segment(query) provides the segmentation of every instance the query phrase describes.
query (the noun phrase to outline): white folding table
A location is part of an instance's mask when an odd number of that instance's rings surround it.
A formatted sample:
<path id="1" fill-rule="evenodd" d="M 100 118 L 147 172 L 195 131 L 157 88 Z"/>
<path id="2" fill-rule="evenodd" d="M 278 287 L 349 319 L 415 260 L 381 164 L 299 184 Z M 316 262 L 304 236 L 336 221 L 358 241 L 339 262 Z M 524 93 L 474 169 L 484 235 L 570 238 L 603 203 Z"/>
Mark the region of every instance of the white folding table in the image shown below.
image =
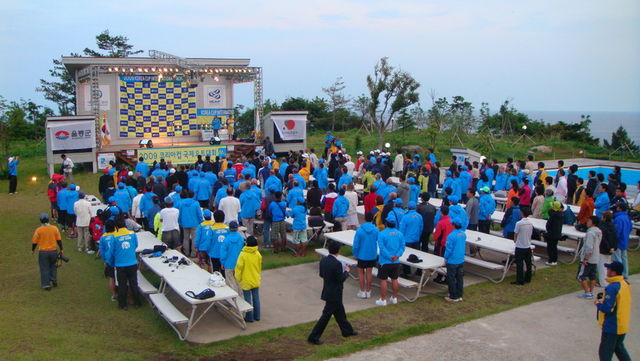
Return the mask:
<path id="1" fill-rule="evenodd" d="M 422 290 L 438 269 L 445 266 L 444 258 L 415 249 L 406 247 L 403 255 L 399 258 L 399 262 L 408 266 L 417 268 L 422 271 L 421 278 L 417 285 L 416 294 L 412 297 L 408 297 L 402 294 L 399 294 L 408 301 L 411 302 L 415 301 L 419 296 Z M 345 231 L 326 233 L 324 237 L 343 244 L 352 247 L 356 231 L 352 230 L 347 230 Z M 412 253 L 422 260 L 421 262 L 413 263 L 406 260 Z M 427 270 L 429 273 L 427 276 Z"/>
<path id="2" fill-rule="evenodd" d="M 477 273 L 479 275 L 495 283 L 498 283 L 504 280 L 508 271 L 515 260 L 515 245 L 514 241 L 494 235 L 471 230 L 467 230 L 465 231 L 467 238 L 467 244 L 478 247 L 478 256 L 482 257 L 480 254 L 480 249 L 487 249 L 507 256 L 502 271 L 501 277 L 497 279 L 483 274 Z M 482 267 L 482 264 L 475 264 L 478 266 Z M 472 261 L 468 263 L 474 264 Z"/>

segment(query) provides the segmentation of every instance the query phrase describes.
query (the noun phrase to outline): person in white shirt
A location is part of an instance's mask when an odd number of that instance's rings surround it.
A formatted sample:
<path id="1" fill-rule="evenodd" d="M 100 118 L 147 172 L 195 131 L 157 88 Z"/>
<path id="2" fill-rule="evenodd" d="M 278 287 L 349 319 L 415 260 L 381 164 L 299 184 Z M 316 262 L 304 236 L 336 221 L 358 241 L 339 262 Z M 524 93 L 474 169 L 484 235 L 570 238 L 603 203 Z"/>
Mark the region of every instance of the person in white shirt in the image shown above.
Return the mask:
<path id="1" fill-rule="evenodd" d="M 354 186 L 352 182 L 347 185 L 347 191 L 345 192 L 345 196 L 349 202 L 349 207 L 347 213 L 347 228 L 354 230 L 358 228 L 359 224 L 357 211 L 358 201 L 358 195 L 354 190 Z"/>
<path id="2" fill-rule="evenodd" d="M 311 148 L 310 151 L 309 158 L 311 163 L 311 167 L 315 169 L 319 168 L 319 160 L 315 152 L 314 148 Z"/>
<path id="3" fill-rule="evenodd" d="M 397 154 L 393 162 L 393 165 L 392 170 L 397 177 L 400 176 L 404 169 L 404 158 L 402 154 L 401 150 L 397 149 Z"/>
<path id="4" fill-rule="evenodd" d="M 566 203 L 568 192 L 567 178 L 566 178 L 564 169 L 561 169 L 557 171 L 559 176 L 558 181 L 556 187 L 555 196 L 555 200 L 562 203 Z"/>
<path id="5" fill-rule="evenodd" d="M 347 163 L 346 161 L 344 165 L 347 169 L 347 174 L 348 174 L 353 177 L 354 176 L 355 164 L 351 159 L 352 158 L 348 155 L 346 155 Z"/>
<path id="6" fill-rule="evenodd" d="M 511 284 L 520 285 L 531 282 L 532 268 L 532 260 L 531 239 L 533 232 L 533 225 L 530 220 L 531 212 L 528 208 L 521 209 L 521 220 L 516 223 L 514 231 L 515 237 L 515 246 L 516 280 Z M 526 263 L 526 273 L 523 266 L 524 266 Z"/>
<path id="7" fill-rule="evenodd" d="M 78 251 L 87 253 L 88 254 L 96 253 L 90 249 L 90 243 L 91 237 L 89 231 L 89 225 L 92 217 L 91 210 L 91 204 L 85 197 L 85 193 L 81 191 L 79 193 L 79 200 L 74 203 L 73 207 L 76 217 L 77 239 L 77 243 Z"/>
<path id="8" fill-rule="evenodd" d="M 143 216 L 140 207 L 140 202 L 143 195 L 142 189 L 138 189 L 138 194 L 133 198 L 132 203 L 131 214 L 134 218 L 137 223 L 142 224 L 143 220 Z"/>
<path id="9" fill-rule="evenodd" d="M 72 160 L 64 154 L 62 154 L 61 157 L 63 161 L 62 164 L 63 174 L 67 180 L 68 184 L 73 183 L 73 172 L 74 164 Z"/>
<path id="10" fill-rule="evenodd" d="M 160 222 L 162 222 L 162 240 L 170 249 L 174 249 L 181 251 L 182 246 L 178 221 L 179 217 L 179 210 L 173 207 L 173 199 L 169 197 L 164 198 L 165 206 L 160 212 Z"/>
<path id="11" fill-rule="evenodd" d="M 238 216 L 241 211 L 241 206 L 240 202 L 238 198 L 233 197 L 233 188 L 229 187 L 227 190 L 227 196 L 221 199 L 219 203 L 218 209 L 222 211 L 225 215 L 224 224 L 228 225 L 232 221 L 238 221 Z"/>

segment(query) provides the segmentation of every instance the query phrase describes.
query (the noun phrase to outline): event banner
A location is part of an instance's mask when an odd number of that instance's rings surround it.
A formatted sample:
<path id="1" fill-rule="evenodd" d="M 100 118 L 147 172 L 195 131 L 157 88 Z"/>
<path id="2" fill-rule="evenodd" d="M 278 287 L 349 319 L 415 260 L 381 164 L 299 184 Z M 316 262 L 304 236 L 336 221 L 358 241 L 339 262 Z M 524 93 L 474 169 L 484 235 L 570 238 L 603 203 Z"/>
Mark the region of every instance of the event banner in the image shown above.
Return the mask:
<path id="1" fill-rule="evenodd" d="M 222 108 L 226 106 L 226 102 L 225 85 L 204 85 L 204 103 L 205 107 L 212 108 Z"/>
<path id="2" fill-rule="evenodd" d="M 272 115 L 272 119 L 274 123 L 274 127 L 277 129 L 279 134 L 282 139 L 286 141 L 293 140 L 304 140 L 306 137 L 306 115 Z"/>
<path id="3" fill-rule="evenodd" d="M 110 85 L 99 85 L 99 110 L 109 110 L 111 106 L 110 91 Z M 85 85 L 83 85 L 84 107 L 84 111 L 92 111 L 92 100 L 90 88 L 90 84 L 88 83 Z"/>
<path id="4" fill-rule="evenodd" d="M 213 119 L 217 117 L 220 118 L 220 122 L 223 129 L 227 127 L 227 121 L 233 114 L 233 109 L 197 109 L 197 115 L 196 124 L 203 125 L 207 127 L 211 126 Z"/>
<path id="5" fill-rule="evenodd" d="M 210 155 L 214 160 L 216 156 L 226 156 L 227 152 L 226 146 L 217 145 L 215 146 L 202 146 L 178 148 L 144 148 L 138 149 L 138 157 L 142 157 L 146 163 L 160 162 L 160 160 L 171 161 L 174 165 L 179 164 L 194 164 L 197 160 L 197 156 L 200 155 L 204 158 L 206 155 Z"/>
<path id="6" fill-rule="evenodd" d="M 95 126 L 94 121 L 64 121 L 59 122 L 51 122 L 47 124 L 49 133 L 50 131 L 51 147 L 52 151 L 63 150 L 87 149 L 95 147 Z"/>

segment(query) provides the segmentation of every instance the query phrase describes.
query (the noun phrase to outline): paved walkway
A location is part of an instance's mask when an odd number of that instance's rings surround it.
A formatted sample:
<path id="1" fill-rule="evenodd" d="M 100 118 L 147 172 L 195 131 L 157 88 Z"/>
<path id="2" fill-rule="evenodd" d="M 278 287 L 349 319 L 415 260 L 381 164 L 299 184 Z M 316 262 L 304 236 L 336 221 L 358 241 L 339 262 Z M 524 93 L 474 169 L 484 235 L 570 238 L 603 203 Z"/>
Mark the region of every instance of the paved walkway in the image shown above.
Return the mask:
<path id="1" fill-rule="evenodd" d="M 550 360 L 577 361 L 596 360 L 600 334 L 595 318 L 596 311 L 592 301 L 579 299 L 572 293 L 458 325 L 384 346 L 359 352 L 345 357 L 338 360 L 361 361 L 388 360 L 444 360 L 448 361 L 465 360 L 520 360 L 535 361 Z M 633 275 L 631 279 L 634 299 L 631 328 L 626 339 L 625 344 L 633 359 L 640 359 L 640 327 L 637 320 L 640 315 L 640 275 Z"/>

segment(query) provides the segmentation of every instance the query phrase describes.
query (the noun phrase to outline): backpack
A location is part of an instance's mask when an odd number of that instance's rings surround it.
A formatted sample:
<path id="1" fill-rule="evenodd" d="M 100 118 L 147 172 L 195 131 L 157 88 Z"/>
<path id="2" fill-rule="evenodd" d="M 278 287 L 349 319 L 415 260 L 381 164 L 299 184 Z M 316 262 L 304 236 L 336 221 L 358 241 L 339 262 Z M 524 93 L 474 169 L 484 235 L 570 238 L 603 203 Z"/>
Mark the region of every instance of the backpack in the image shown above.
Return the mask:
<path id="1" fill-rule="evenodd" d="M 575 215 L 572 210 L 568 207 L 567 206 L 563 213 L 563 217 L 564 219 L 563 223 L 567 225 L 572 225 L 576 223 L 577 219 Z"/>

